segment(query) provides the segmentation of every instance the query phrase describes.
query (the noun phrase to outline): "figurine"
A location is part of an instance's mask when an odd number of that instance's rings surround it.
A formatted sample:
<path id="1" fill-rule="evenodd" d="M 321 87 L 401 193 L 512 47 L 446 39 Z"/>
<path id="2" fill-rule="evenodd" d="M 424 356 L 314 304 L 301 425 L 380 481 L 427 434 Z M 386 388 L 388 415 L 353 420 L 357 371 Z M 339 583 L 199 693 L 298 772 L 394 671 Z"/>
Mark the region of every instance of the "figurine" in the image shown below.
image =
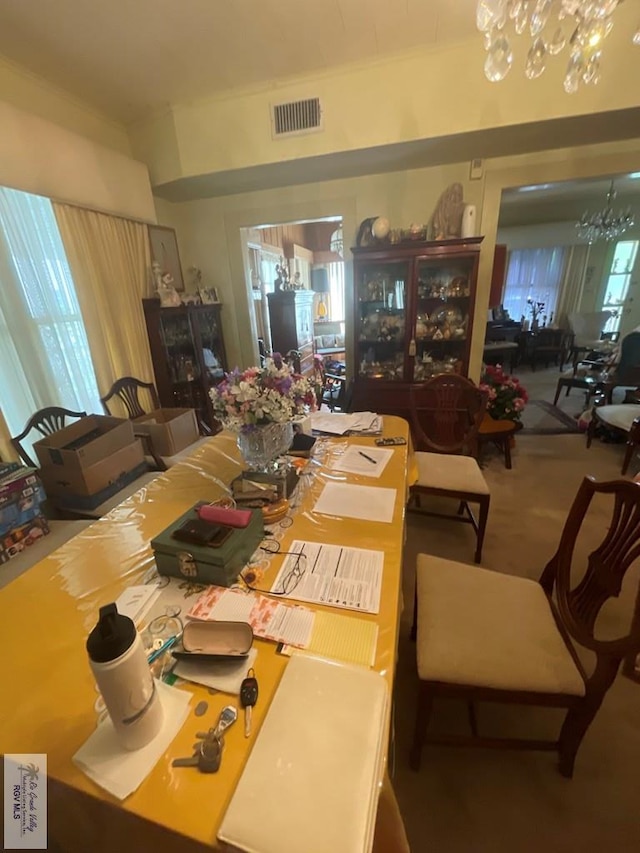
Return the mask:
<path id="1" fill-rule="evenodd" d="M 372 229 L 373 223 L 378 219 L 377 215 L 373 217 L 370 217 L 362 221 L 357 232 L 356 242 L 356 246 L 365 246 L 370 244 L 373 239 Z"/>
<path id="2" fill-rule="evenodd" d="M 461 237 L 462 219 L 465 207 L 462 184 L 454 183 L 443 192 L 439 199 L 432 218 L 432 226 L 435 241 Z"/>

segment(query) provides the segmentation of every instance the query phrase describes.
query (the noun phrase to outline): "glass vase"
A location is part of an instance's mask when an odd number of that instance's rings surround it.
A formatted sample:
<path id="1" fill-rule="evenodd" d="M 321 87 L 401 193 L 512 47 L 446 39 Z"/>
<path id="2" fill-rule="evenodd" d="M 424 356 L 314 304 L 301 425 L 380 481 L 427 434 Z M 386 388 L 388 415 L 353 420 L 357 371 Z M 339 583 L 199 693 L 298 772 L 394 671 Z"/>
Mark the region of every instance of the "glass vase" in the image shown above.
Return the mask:
<path id="1" fill-rule="evenodd" d="M 237 444 L 242 456 L 246 463 L 249 470 L 266 472 L 273 469 L 275 460 L 289 449 L 293 440 L 293 425 L 291 421 L 284 423 L 273 423 L 262 425 L 245 426 L 240 431 L 237 438 Z"/>

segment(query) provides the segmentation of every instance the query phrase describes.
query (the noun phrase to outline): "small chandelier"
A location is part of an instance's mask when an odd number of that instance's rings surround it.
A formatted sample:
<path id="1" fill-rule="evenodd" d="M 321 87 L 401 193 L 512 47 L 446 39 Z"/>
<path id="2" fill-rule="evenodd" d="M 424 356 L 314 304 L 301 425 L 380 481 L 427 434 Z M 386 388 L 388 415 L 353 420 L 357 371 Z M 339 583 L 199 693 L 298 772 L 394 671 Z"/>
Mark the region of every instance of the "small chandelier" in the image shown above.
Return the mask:
<path id="1" fill-rule="evenodd" d="M 605 208 L 597 212 L 590 214 L 587 210 L 576 224 L 577 233 L 579 238 L 585 240 L 590 244 L 600 239 L 611 241 L 616 239 L 623 234 L 626 230 L 634 225 L 634 215 L 629 207 L 626 211 L 614 212 L 612 205 L 616 197 L 613 180 L 607 195 L 607 204 Z"/>
<path id="2" fill-rule="evenodd" d="M 560 54 L 568 44 L 570 56 L 564 80 L 564 90 L 570 94 L 576 93 L 582 84 L 594 85 L 599 81 L 603 42 L 613 27 L 615 10 L 623 0 L 478 0 L 476 17 L 478 29 L 484 34 L 487 55 L 484 67 L 486 77 L 493 82 L 501 81 L 507 76 L 513 64 L 512 31 L 517 35 L 530 34 L 531 42 L 525 65 L 525 74 L 528 79 L 536 79 L 546 70 L 548 57 Z M 640 26 L 633 37 L 633 43 L 640 46 Z"/>

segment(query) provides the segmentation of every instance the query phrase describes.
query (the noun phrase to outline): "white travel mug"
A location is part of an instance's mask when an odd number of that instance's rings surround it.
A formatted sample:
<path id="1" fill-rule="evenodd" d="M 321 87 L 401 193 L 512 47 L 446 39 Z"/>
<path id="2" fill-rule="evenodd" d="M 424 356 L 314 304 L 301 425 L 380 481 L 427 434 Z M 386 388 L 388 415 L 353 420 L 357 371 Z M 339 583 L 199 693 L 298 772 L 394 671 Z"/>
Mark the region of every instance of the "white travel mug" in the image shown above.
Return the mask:
<path id="1" fill-rule="evenodd" d="M 118 613 L 115 602 L 100 608 L 99 621 L 88 637 L 86 645 L 91 668 L 117 735 L 123 747 L 129 750 L 136 750 L 148 744 L 161 729 L 164 715 L 154 680 L 151 673 L 140 637 L 132 620 L 128 617 Z"/>

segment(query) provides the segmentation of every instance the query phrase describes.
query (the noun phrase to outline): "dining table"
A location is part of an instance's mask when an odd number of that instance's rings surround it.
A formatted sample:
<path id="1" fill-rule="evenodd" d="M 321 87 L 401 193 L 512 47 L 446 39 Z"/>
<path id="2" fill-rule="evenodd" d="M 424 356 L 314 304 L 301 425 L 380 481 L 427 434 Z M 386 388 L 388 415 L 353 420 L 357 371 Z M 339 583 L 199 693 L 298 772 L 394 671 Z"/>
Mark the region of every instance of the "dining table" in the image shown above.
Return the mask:
<path id="1" fill-rule="evenodd" d="M 214 503 L 231 495 L 230 485 L 246 468 L 233 433 L 225 430 L 199 446 L 195 452 L 163 473 L 0 590 L 0 638 L 4 652 L 0 715 L 0 751 L 4 754 L 47 754 L 49 839 L 63 851 L 160 851 L 170 853 L 226 849 L 216 835 L 290 659 L 273 642 L 256 638 L 259 700 L 253 709 L 252 736 L 247 739 L 240 723 L 225 733 L 224 761 L 215 775 L 171 766 L 174 758 L 190 754 L 197 722 L 192 710 L 205 701 L 209 710 L 199 726 L 206 727 L 233 698 L 198 684 L 178 681 L 175 688 L 192 694 L 189 718 L 140 786 L 122 801 L 104 790 L 84 773 L 72 757 L 97 728 L 96 685 L 87 657 L 86 639 L 97 621 L 100 607 L 115 601 L 131 585 L 160 584 L 150 541 L 199 501 Z M 339 461 L 351 444 L 374 449 L 376 435 L 318 435 L 310 459 L 297 461 L 299 482 L 291 498 L 286 523 L 278 528 L 283 553 L 294 539 L 375 550 L 384 553 L 379 612 L 364 613 L 304 603 L 313 610 L 327 610 L 375 623 L 378 630 L 372 669 L 383 676 L 392 695 L 402 600 L 401 588 L 406 501 L 413 468 L 408 422 L 398 417 L 384 415 L 382 437 L 403 437 L 406 443 L 390 446 L 391 454 L 379 478 L 341 471 Z M 320 514 L 314 508 L 326 485 L 338 483 L 375 486 L 396 491 L 390 521 L 349 517 L 326 509 Z M 186 614 L 204 587 L 185 578 L 179 589 L 182 613 Z M 267 590 L 283 563 L 276 553 L 266 569 L 260 585 Z M 384 738 L 386 755 L 391 721 L 386 720 Z"/>

